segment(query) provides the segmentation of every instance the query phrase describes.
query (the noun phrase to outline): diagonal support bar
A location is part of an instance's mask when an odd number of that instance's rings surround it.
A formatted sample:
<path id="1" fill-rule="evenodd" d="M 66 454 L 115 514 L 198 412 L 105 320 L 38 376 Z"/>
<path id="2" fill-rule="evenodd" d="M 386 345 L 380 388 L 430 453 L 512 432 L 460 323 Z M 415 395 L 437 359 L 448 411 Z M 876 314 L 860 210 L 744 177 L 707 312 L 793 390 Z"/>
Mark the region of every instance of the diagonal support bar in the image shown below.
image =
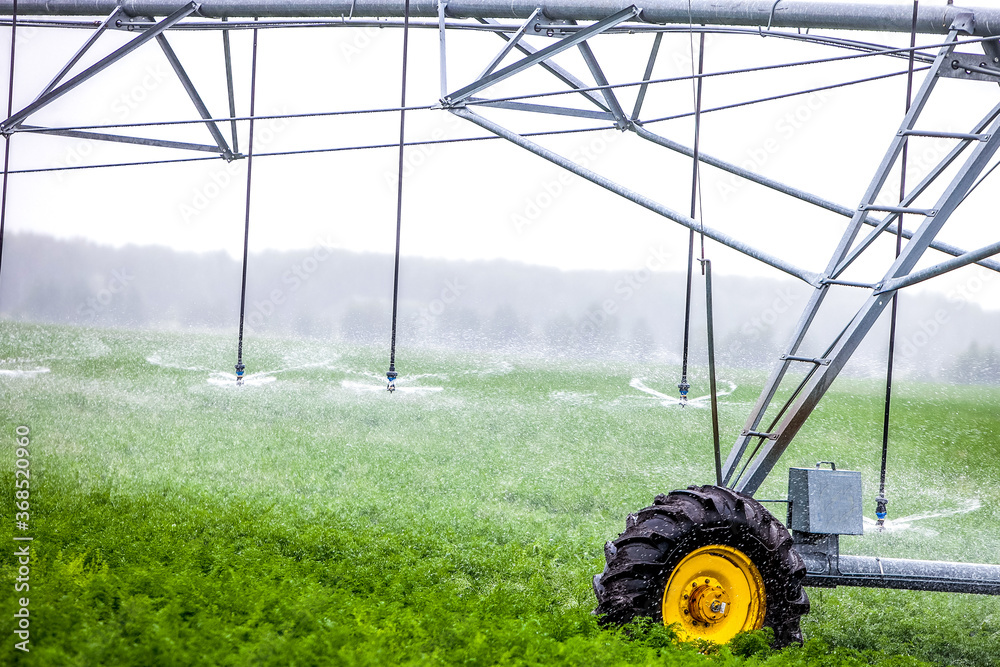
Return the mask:
<path id="1" fill-rule="evenodd" d="M 82 84 L 108 67 L 151 40 L 196 11 L 201 6 L 195 2 L 189 2 L 182 7 L 148 29 L 134 39 L 71 79 L 44 94 L 0 124 L 0 134 L 8 134 L 29 116 Z"/>
<path id="2" fill-rule="evenodd" d="M 70 60 L 40 93 L 38 97 L 40 97 L 51 91 L 68 73 L 72 68 L 93 45 L 108 27 L 111 22 L 121 18 L 127 18 L 120 6 L 117 6 L 86 41 L 83 45 Z"/>
<path id="3" fill-rule="evenodd" d="M 608 77 L 604 76 L 604 72 L 593 51 L 587 43 L 583 42 L 579 47 L 584 60 L 598 86 L 609 86 Z M 602 88 L 601 92 L 604 96 L 604 101 L 607 103 L 615 117 L 615 126 L 620 130 L 624 130 L 628 125 L 628 120 L 625 116 L 625 111 L 619 103 L 614 91 L 609 88 Z"/>
<path id="4" fill-rule="evenodd" d="M 705 226 L 695 220 L 614 182 L 495 123 L 464 108 L 450 108 L 450 112 L 475 124 L 490 132 L 596 184 L 613 193 L 618 195 L 683 226 L 700 232 L 709 238 L 813 285 L 818 285 L 819 275 L 800 268 L 772 255 L 733 238 L 713 228 Z"/>
<path id="5" fill-rule="evenodd" d="M 778 437 L 765 443 L 759 455 L 750 463 L 745 474 L 733 488 L 738 491 L 752 495 L 758 489 L 824 394 L 892 299 L 894 290 L 882 290 L 869 297 L 826 357 L 830 359 L 830 364 L 812 375 L 775 431 Z M 969 189 L 1000 147 L 1000 120 L 996 120 L 991 129 L 991 140 L 977 146 L 939 199 L 935 208 L 938 214 L 927 217 L 886 274 L 882 282 L 886 286 L 894 279 L 905 280 L 939 231 L 964 198 Z M 961 259 L 962 265 L 974 262 L 975 257 L 993 248 L 989 246 Z M 945 264 L 960 263 L 958 258 Z"/>
<path id="6" fill-rule="evenodd" d="M 662 39 L 663 33 L 658 31 L 655 36 L 654 40 L 643 76 L 642 83 L 639 89 L 631 118 L 633 122 L 637 121 L 642 107 L 649 84 Z"/>
<path id="7" fill-rule="evenodd" d="M 837 214 L 850 218 L 856 213 L 855 209 L 840 205 L 808 192 L 796 188 L 699 151 L 699 161 L 763 186 L 793 197 Z M 651 132 L 640 125 L 634 123 L 631 128 L 641 138 L 689 157 L 693 157 L 693 150 L 687 146 Z M 965 254 L 966 250 L 936 240 L 930 245 L 933 249 L 955 257 Z M 1000 263 L 992 260 L 982 260 L 977 264 L 994 271 L 1000 272 Z M 862 221 L 868 225 L 877 228 L 882 222 L 867 215 Z M 882 232 L 895 235 L 898 227 L 894 224 L 888 224 Z M 903 229 L 902 234 L 905 239 L 911 239 L 913 232 Z M 947 159 L 941 163 L 949 165 L 953 159 Z M 919 185 L 915 191 L 923 191 Z M 1000 114 L 1000 106 L 995 110 Z"/>
<path id="8" fill-rule="evenodd" d="M 23 125 L 19 129 L 25 132 L 40 131 L 41 134 L 62 136 L 74 138 L 159 147 L 198 151 L 219 154 L 219 150 L 217 146 L 167 140 L 136 137 L 77 130 L 65 130 Z"/>
<path id="9" fill-rule="evenodd" d="M 503 59 L 519 44 L 521 39 L 530 25 L 536 20 L 541 13 L 541 9 L 536 9 L 527 20 L 513 35 L 509 37 L 503 33 L 497 33 L 506 39 L 507 42 L 503 49 L 497 54 L 477 78 L 478 81 L 492 73 Z"/>
<path id="10" fill-rule="evenodd" d="M 236 118 L 236 111 L 234 85 L 229 30 L 222 30 L 224 57 L 225 64 L 230 118 Z M 233 153 L 239 153 L 237 124 L 235 120 L 230 121 L 232 141 L 232 149 Z M 228 19 L 223 18 L 223 23 Z"/>
<path id="11" fill-rule="evenodd" d="M 819 376 L 833 381 L 846 359 L 836 369 L 832 366 L 808 376 L 782 408 L 775 420 L 784 419 L 783 425 L 787 426 L 791 418 L 801 417 L 778 448 L 774 440 L 768 441 L 762 451 L 748 465 L 752 467 L 747 478 L 737 471 L 755 432 L 760 432 L 762 422 L 785 378 L 789 365 L 788 357 L 796 355 L 828 294 L 832 283 L 822 282 L 811 296 L 797 324 L 785 351 L 785 358 L 774 367 L 724 465 L 724 482 L 751 495 L 767 476 L 801 425 L 815 407 L 814 403 L 802 403 L 802 392 L 808 383 L 814 383 Z M 823 275 L 824 280 L 831 278 L 850 251 L 867 215 L 866 207 L 873 205 L 898 158 L 907 139 L 904 132 L 913 128 L 936 85 L 941 68 L 945 66 L 954 50 L 960 27 L 957 19 L 921 85 L 880 163 L 832 256 Z M 919 229 L 906 248 L 913 248 L 919 236 Z M 829 385 L 825 385 L 818 394 L 812 394 L 817 401 Z M 927 238 L 928 243 L 934 239 L 933 233 Z M 853 353 L 856 343 L 846 355 Z M 976 148 L 976 155 L 983 144 Z M 860 338 L 868 332 L 866 328 Z"/>
<path id="12" fill-rule="evenodd" d="M 206 120 L 206 125 L 218 147 L 218 151 L 224 156 L 227 161 L 231 161 L 234 156 L 221 132 L 215 122 L 212 115 L 203 101 L 190 78 L 164 35 L 158 34 L 156 39 L 183 86 L 201 117 Z"/>
<path id="13" fill-rule="evenodd" d="M 495 101 L 483 100 L 478 106 L 509 109 L 514 110 L 585 118 L 609 121 L 614 121 L 615 117 L 611 112 L 567 107 L 560 107 L 512 101 Z M 474 98 L 468 102 L 474 102 Z"/>
<path id="14" fill-rule="evenodd" d="M 875 202 L 900 154 L 907 140 L 905 132 L 912 129 L 927 103 L 939 79 L 939 73 L 954 50 L 954 43 L 958 36 L 958 30 L 953 28 L 950 32 L 945 46 L 941 48 L 914 99 L 901 124 L 899 132 L 895 135 L 862 199 L 861 204 L 855 213 L 828 266 L 827 275 L 832 277 L 848 255 L 861 227 L 861 221 L 870 209 L 875 206 Z"/>
<path id="15" fill-rule="evenodd" d="M 614 92 L 609 86 L 609 82 L 599 64 L 591 48 L 588 43 L 582 42 L 578 47 L 598 86 L 604 86 L 601 91 L 614 116 L 616 127 L 621 130 L 627 129 L 629 122 Z"/>
<path id="16" fill-rule="evenodd" d="M 573 89 L 578 91 L 590 102 L 602 110 L 610 112 L 603 102 L 602 98 L 585 83 L 557 64 L 543 61 L 539 63 L 539 66 Z M 530 56 L 539 50 L 522 40 L 516 44 L 517 50 L 524 54 Z M 492 19 L 480 19 L 480 22 L 486 25 L 499 25 L 499 22 Z M 497 31 L 493 33 L 505 40 L 511 40 L 505 33 Z"/>
<path id="17" fill-rule="evenodd" d="M 952 148 L 949 152 L 900 203 L 900 207 L 907 207 L 915 201 L 970 145 L 969 141 L 964 141 Z M 880 231 L 884 231 L 892 221 L 902 218 L 899 213 L 894 213 L 885 218 L 881 225 L 853 248 L 849 254 L 832 273 L 833 278 L 839 276 L 875 241 Z M 998 104 L 973 128 L 975 134 L 986 137 L 981 134 L 1000 113 L 1000 104 Z M 957 256 L 965 252 L 949 253 Z M 867 210 L 872 210 L 870 206 Z"/>
<path id="18" fill-rule="evenodd" d="M 906 276 L 889 280 L 880 288 L 876 290 L 875 294 L 882 294 L 888 292 L 894 292 L 899 289 L 930 279 L 1000 253 L 1000 241 L 975 251 L 971 251 L 960 256 L 910 274 Z"/>
<path id="19" fill-rule="evenodd" d="M 446 96 L 442 102 L 447 106 L 455 106 L 474 94 L 552 57 L 616 26 L 639 15 L 640 11 L 633 5 L 614 14 L 554 43 L 519 61 L 492 73 Z"/>

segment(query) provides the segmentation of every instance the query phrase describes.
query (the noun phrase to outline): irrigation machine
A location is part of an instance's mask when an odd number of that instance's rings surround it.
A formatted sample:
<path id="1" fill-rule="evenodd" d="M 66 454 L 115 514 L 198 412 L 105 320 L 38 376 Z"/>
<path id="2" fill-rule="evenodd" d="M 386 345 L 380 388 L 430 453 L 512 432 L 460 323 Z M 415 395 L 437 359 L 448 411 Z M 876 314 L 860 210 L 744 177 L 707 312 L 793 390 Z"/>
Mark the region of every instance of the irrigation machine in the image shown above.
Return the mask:
<path id="1" fill-rule="evenodd" d="M 2 212 L 6 210 L 10 144 L 26 133 L 159 147 L 228 161 L 253 158 L 253 105 L 249 116 L 236 116 L 228 35 L 235 30 L 364 27 L 435 30 L 440 34 L 441 96 L 435 106 L 631 202 L 809 284 L 812 295 L 728 455 L 723 459 L 715 420 L 716 483 L 658 495 L 651 505 L 628 516 L 624 532 L 605 545 L 606 568 L 593 579 L 598 615 L 608 623 L 625 623 L 639 616 L 676 625 L 683 636 L 725 643 L 741 631 L 771 626 L 779 644 L 801 641 L 800 619 L 810 608 L 804 587 L 857 586 L 1000 595 L 1000 565 L 893 559 L 840 554 L 839 536 L 863 533 L 861 473 L 836 469 L 833 463 L 789 470 L 783 522 L 753 498 L 822 397 L 900 290 L 973 263 L 999 272 L 1000 241 L 969 252 L 938 240 L 939 233 L 971 191 L 988 175 L 1000 142 L 1000 93 L 980 121 L 960 132 L 925 126 L 920 117 L 942 77 L 1000 92 L 1000 9 L 936 3 L 884 5 L 794 0 L 645 0 L 640 6 L 617 0 L 201 0 L 0 0 L 2 23 L 12 29 L 62 29 L 70 40 L 87 33 L 76 53 L 31 102 L 17 109 L 10 100 L 0 131 L 6 139 Z M 700 151 L 697 130 L 690 146 L 649 130 L 644 102 L 663 34 L 682 32 L 756 34 L 825 44 L 856 55 L 876 55 L 906 60 L 911 83 L 909 104 L 866 190 L 852 207 L 836 203 Z M 693 192 L 697 192 L 697 165 L 704 164 L 845 217 L 846 228 L 822 271 L 809 271 L 708 226 L 689 216 L 624 186 L 486 117 L 492 108 L 595 121 L 693 159 Z M 141 137 L 142 125 L 42 127 L 31 123 L 32 116 L 155 39 L 200 115 L 213 140 L 202 144 Z M 167 38 L 180 30 L 219 31 L 224 40 L 230 116 L 212 116 Z M 617 84 L 608 81 L 590 41 L 608 34 L 654 34 L 643 79 Z M 447 86 L 446 34 L 461 30 L 496 35 L 498 50 L 476 79 L 453 89 Z M 909 140 L 922 137 L 949 140 L 951 147 L 917 184 L 889 193 L 889 174 L 904 161 Z M 536 67 L 546 70 L 579 105 L 560 105 L 566 94 L 484 97 L 497 84 Z M 816 331 L 816 316 L 828 295 L 837 289 L 863 292 L 863 305 L 835 331 Z M 881 278 L 867 284 L 843 278 L 860 258 L 880 262 L 869 250 L 883 234 L 897 237 L 897 254 L 881 259 Z M 810 31 L 894 32 L 911 34 L 910 48 L 891 48 Z M 85 67 L 77 65 L 86 54 L 92 61 L 106 31 L 130 32 L 129 41 Z M 579 52 L 587 68 L 575 73 L 552 59 L 571 48 Z M 245 154 L 237 149 L 236 121 L 251 123 L 251 142 Z M 399 149 L 404 150 L 406 40 L 404 36 L 403 83 Z M 915 268 L 929 248 L 949 257 L 945 261 Z M 622 105 L 623 90 L 633 91 L 631 112 Z M 19 65 L 11 38 L 11 81 Z M 237 376 L 243 375 L 241 320 Z M 884 520 L 887 502 L 880 492 L 877 515 Z M 698 82 L 713 74 L 697 71 L 687 78 Z M 388 375 L 391 390 L 396 376 L 393 354 Z M 687 392 L 686 374 L 679 386 L 682 398 Z M 807 336 L 825 343 L 806 346 Z"/>

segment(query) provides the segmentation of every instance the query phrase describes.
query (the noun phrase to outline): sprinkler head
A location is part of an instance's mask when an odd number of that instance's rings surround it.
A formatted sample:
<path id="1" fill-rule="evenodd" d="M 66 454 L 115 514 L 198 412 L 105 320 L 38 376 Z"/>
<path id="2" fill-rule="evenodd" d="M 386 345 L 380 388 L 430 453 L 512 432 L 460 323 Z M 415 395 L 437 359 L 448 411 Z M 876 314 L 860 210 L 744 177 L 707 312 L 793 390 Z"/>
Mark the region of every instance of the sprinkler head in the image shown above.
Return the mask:
<path id="1" fill-rule="evenodd" d="M 885 519 L 887 514 L 887 508 L 888 500 L 883 496 L 878 496 L 876 499 L 876 514 L 877 518 L 881 519 Z"/>
<path id="2" fill-rule="evenodd" d="M 240 361 L 235 365 L 237 385 L 242 385 L 244 377 L 245 371 L 245 365 Z"/>
<path id="3" fill-rule="evenodd" d="M 395 370 L 391 370 L 386 373 L 388 382 L 387 387 L 387 391 L 391 393 L 395 391 L 395 381 L 398 376 L 398 374 Z"/>
<path id="4" fill-rule="evenodd" d="M 678 385 L 680 396 L 680 401 L 682 405 L 686 403 L 688 394 L 690 387 L 689 383 L 687 381 L 684 377 Z"/>
<path id="5" fill-rule="evenodd" d="M 884 525 L 887 514 L 887 505 L 888 501 L 885 497 L 880 495 L 876 499 L 876 526 L 879 531 L 884 530 Z"/>

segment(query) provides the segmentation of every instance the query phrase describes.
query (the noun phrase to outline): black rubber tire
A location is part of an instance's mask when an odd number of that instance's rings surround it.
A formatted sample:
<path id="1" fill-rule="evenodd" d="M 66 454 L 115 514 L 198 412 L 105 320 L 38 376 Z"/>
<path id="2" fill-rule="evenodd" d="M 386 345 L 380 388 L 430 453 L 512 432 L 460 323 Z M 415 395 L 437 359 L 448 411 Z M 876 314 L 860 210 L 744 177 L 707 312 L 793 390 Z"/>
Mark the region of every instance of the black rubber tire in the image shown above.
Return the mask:
<path id="1" fill-rule="evenodd" d="M 595 576 L 593 584 L 598 603 L 595 613 L 604 624 L 624 624 L 637 617 L 647 617 L 662 624 L 662 604 L 665 588 L 673 570 L 684 557 L 698 548 L 711 545 L 724 545 L 741 550 L 755 565 L 764 581 L 766 609 L 763 625 L 774 629 L 776 647 L 802 642 L 799 618 L 809 611 L 809 601 L 801 583 L 806 571 L 801 557 L 792 547 L 792 539 L 787 529 L 759 503 L 730 489 L 713 486 L 693 487 L 656 496 L 653 505 L 627 517 L 625 532 L 604 547 L 607 563 L 603 572 Z"/>

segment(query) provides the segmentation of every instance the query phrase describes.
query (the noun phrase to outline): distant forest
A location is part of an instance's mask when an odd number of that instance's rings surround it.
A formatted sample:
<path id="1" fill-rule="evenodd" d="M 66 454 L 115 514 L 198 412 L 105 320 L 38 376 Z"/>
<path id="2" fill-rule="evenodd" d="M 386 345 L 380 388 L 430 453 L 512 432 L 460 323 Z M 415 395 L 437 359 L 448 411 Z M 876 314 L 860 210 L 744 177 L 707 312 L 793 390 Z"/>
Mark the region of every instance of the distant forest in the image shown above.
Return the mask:
<path id="1" fill-rule="evenodd" d="M 401 263 L 398 346 L 511 351 L 534 355 L 554 355 L 680 362 L 685 280 L 680 273 L 652 273 L 641 267 L 632 272 L 565 271 L 510 262 L 459 262 L 404 257 Z M 62 240 L 31 234 L 9 234 L 5 240 L 0 288 L 0 317 L 13 320 L 108 327 L 237 331 L 241 274 L 240 262 L 223 253 L 183 253 L 160 247 L 106 247 L 79 240 Z M 369 344 L 388 344 L 392 286 L 392 256 L 360 254 L 319 246 L 299 251 L 254 253 L 249 259 L 246 335 L 329 338 Z M 1000 312 L 985 312 L 977 304 L 955 296 L 902 295 L 897 340 L 897 367 L 903 376 L 963 383 L 1000 383 Z M 777 357 L 812 289 L 793 280 L 715 276 L 714 310 L 718 362 L 729 367 L 769 367 Z M 845 371 L 853 375 L 883 375 L 888 331 L 886 316 Z M 858 304 L 860 290 L 831 297 L 819 316 L 822 331 L 840 330 Z M 692 353 L 695 366 L 705 364 L 704 284 L 696 274 L 692 316 Z"/>

